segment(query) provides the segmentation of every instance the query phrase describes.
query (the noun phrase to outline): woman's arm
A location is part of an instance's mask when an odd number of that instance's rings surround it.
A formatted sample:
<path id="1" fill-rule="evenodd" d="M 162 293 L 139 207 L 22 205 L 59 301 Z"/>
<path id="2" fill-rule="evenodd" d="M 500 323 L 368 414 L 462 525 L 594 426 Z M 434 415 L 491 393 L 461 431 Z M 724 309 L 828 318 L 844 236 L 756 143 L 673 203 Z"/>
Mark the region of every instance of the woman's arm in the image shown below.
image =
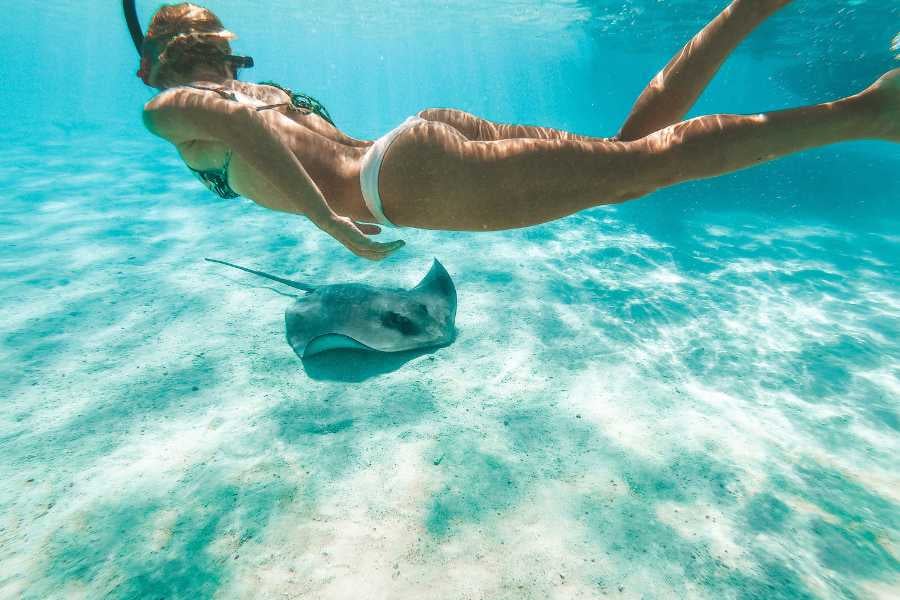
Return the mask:
<path id="1" fill-rule="evenodd" d="M 256 111 L 253 107 L 186 89 L 173 89 L 160 94 L 145 105 L 144 122 L 150 131 L 177 145 L 191 140 L 214 140 L 222 142 L 276 188 L 286 200 L 321 229 L 342 243 L 358 255 L 375 260 L 386 257 L 390 252 L 402 246 L 402 241 L 383 245 L 366 237 L 351 220 L 334 213 L 287 143 L 292 127 L 299 126 L 276 111 Z"/>

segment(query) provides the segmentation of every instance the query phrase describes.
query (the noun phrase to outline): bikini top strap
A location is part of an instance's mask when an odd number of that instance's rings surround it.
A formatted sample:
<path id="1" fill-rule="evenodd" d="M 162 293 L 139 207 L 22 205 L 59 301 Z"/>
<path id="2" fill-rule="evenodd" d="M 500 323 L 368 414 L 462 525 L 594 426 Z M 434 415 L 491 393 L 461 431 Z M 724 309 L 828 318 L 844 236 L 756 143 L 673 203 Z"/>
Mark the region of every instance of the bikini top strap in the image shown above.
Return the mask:
<path id="1" fill-rule="evenodd" d="M 320 102 L 311 96 L 293 91 L 292 89 L 273 81 L 264 81 L 259 84 L 270 86 L 280 90 L 287 94 L 292 99 L 289 104 L 285 103 L 289 110 L 300 112 L 304 114 L 316 114 L 334 126 L 334 122 L 327 110 Z"/>
<path id="2" fill-rule="evenodd" d="M 241 102 L 233 91 L 227 90 L 223 88 L 215 88 L 186 84 L 185 87 L 208 91 L 216 92 L 224 98 L 233 101 Z M 292 103 L 288 102 L 286 103 L 279 103 L 255 107 L 254 107 L 256 111 L 286 107 L 290 109 L 295 109 Z"/>
<path id="3" fill-rule="evenodd" d="M 279 103 L 275 104 L 267 105 L 256 107 L 256 110 L 259 111 L 283 107 L 286 107 L 290 109 L 295 109 L 291 103 Z"/>
<path id="4" fill-rule="evenodd" d="M 273 108 L 286 107 L 290 111 L 296 111 L 308 114 L 310 111 L 302 109 L 296 106 L 293 101 L 294 93 L 292 90 L 272 81 L 260 82 L 260 85 L 266 85 L 280 90 L 288 95 L 292 100 L 289 102 L 262 106 L 257 108 L 258 111 Z"/>
<path id="5" fill-rule="evenodd" d="M 239 101 L 237 97 L 233 91 L 226 90 L 223 88 L 214 88 L 202 86 L 193 85 L 189 84 L 185 84 L 185 87 L 188 87 L 200 90 L 211 91 L 217 93 L 224 98 L 233 101 Z"/>

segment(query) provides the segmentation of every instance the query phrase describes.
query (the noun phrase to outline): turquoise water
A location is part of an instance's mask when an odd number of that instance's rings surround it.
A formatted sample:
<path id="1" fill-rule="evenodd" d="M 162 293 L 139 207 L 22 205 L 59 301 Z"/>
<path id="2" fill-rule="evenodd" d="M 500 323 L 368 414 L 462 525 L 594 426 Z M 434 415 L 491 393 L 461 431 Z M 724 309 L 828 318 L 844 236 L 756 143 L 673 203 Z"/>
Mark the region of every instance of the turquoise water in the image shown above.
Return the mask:
<path id="1" fill-rule="evenodd" d="M 597 208 L 545 226 L 487 235 L 403 230 L 406 248 L 382 264 L 357 259 L 303 220 L 210 195 L 178 161 L 172 148 L 142 130 L 139 110 L 150 94 L 132 74 L 138 66 L 116 3 L 93 1 L 5 6 L 0 32 L 0 99 L 6 108 L 0 157 L 0 598 L 34 598 L 896 598 L 900 579 L 900 301 L 898 146 L 875 142 L 836 145 L 718 179 L 678 186 L 627 205 Z M 274 79 L 317 96 L 349 135 L 372 140 L 425 106 L 455 106 L 498 121 L 543 124 L 600 136 L 615 132 L 642 86 L 716 10 L 701 1 L 318 2 L 243 3 L 223 0 L 209 4 L 241 38 L 235 48 L 257 59 L 249 80 Z M 738 48 L 692 113 L 760 111 L 819 101 L 858 91 L 895 63 L 889 48 L 900 10 L 888 1 L 795 1 Z M 284 341 L 285 291 L 202 260 L 208 255 L 316 283 L 363 281 L 393 286 L 414 284 L 437 256 L 454 276 L 459 295 L 457 342 L 430 353 L 393 356 L 342 354 L 301 362 Z M 137 3 L 144 23 L 156 5 Z"/>

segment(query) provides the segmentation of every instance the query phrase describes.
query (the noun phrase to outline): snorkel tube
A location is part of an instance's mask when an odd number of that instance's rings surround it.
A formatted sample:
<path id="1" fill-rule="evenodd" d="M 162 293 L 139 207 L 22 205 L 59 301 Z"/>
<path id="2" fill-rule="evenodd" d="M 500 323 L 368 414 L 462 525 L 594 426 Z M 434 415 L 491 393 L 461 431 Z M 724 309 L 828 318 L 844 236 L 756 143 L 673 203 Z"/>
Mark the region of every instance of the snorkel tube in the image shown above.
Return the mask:
<path id="1" fill-rule="evenodd" d="M 135 4 L 135 0 L 123 0 L 123 9 L 126 22 L 130 35 L 141 60 L 141 70 L 137 72 L 139 77 L 146 82 L 146 77 L 149 72 L 149 59 L 142 57 L 142 48 L 144 40 L 143 30 L 140 25 L 137 14 Z M 226 55 L 225 58 L 234 68 L 250 68 L 254 66 L 253 58 L 248 56 L 230 55 Z"/>

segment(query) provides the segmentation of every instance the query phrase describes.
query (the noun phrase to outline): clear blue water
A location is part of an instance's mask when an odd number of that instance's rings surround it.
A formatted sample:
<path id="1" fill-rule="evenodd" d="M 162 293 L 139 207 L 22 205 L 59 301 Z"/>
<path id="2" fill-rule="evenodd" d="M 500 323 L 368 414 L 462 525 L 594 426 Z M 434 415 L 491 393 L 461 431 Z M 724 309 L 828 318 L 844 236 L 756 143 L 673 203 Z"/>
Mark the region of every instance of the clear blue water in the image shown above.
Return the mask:
<path id="1" fill-rule="evenodd" d="M 382 264 L 358 260 L 303 220 L 211 196 L 180 164 L 172 148 L 142 130 L 139 108 L 151 95 L 132 74 L 138 66 L 116 2 L 25 2 L 5 6 L 0 31 L 0 100 L 5 109 L 0 162 L 0 597 L 5 598 L 726 598 L 895 598 L 900 584 L 900 252 L 900 148 L 878 141 L 831 146 L 715 180 L 686 184 L 622 206 L 599 208 L 536 228 L 491 234 L 403 231 L 408 247 Z M 250 80 L 274 79 L 320 98 L 347 134 L 373 139 L 425 106 L 454 106 L 498 121 L 543 124 L 601 136 L 615 132 L 642 86 L 716 10 L 700 1 L 317 2 L 242 3 L 224 0 L 209 4 L 241 38 L 235 48 L 256 57 Z M 888 45 L 900 22 L 900 7 L 884 1 L 797 0 L 738 48 L 692 113 L 760 111 L 825 100 L 857 91 L 895 64 Z M 352 354 L 301 363 L 284 341 L 283 310 L 290 300 L 258 282 L 201 261 L 211 255 L 312 282 L 415 283 L 435 256 L 452 272 L 459 293 L 458 340 L 432 353 L 391 357 Z M 138 2 L 144 24 L 155 5 Z"/>

